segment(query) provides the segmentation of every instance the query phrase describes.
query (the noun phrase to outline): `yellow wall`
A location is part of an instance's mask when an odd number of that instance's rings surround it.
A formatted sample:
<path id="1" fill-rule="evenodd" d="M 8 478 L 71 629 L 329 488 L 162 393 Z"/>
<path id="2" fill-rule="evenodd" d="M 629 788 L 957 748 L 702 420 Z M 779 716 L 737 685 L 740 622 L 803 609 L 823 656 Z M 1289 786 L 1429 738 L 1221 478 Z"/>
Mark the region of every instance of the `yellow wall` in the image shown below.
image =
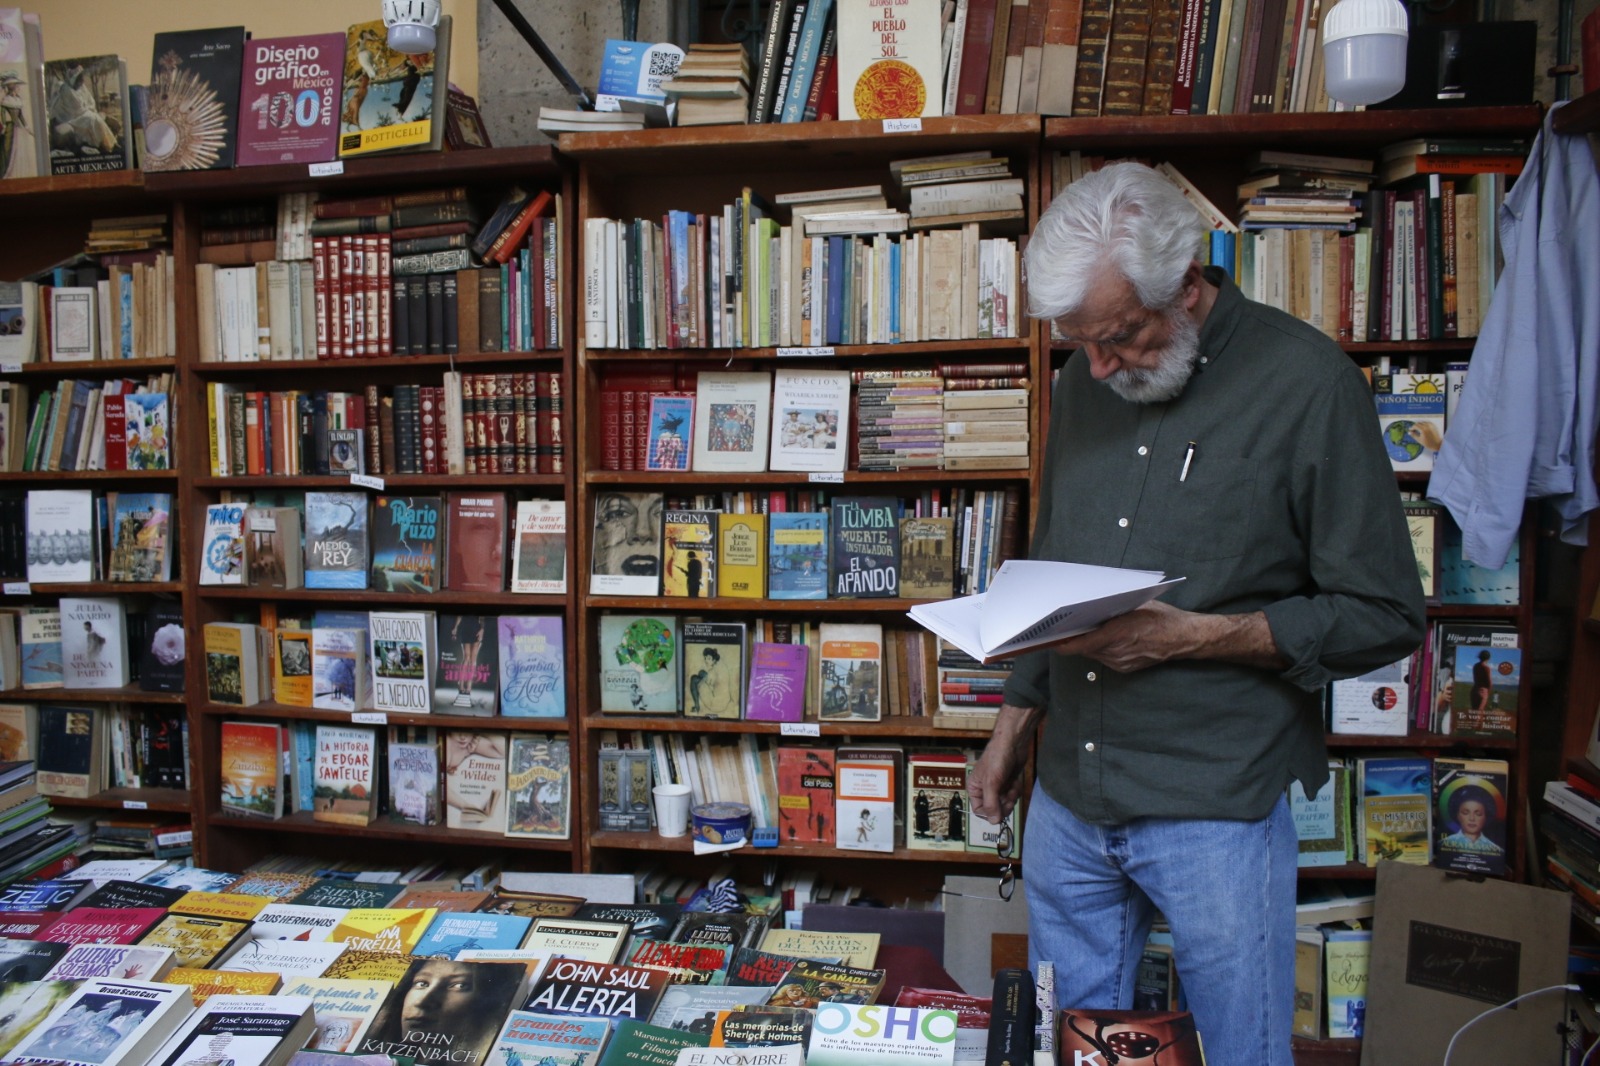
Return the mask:
<path id="1" fill-rule="evenodd" d="M 324 0 L 273 4 L 242 0 L 20 0 L 20 7 L 40 13 L 47 59 L 114 53 L 128 61 L 130 81 L 148 83 L 153 33 L 165 30 L 180 30 L 243 24 L 255 38 L 344 30 L 349 24 L 381 17 L 380 0 Z M 443 11 L 454 18 L 449 79 L 471 95 L 478 96 L 476 0 L 442 0 Z"/>

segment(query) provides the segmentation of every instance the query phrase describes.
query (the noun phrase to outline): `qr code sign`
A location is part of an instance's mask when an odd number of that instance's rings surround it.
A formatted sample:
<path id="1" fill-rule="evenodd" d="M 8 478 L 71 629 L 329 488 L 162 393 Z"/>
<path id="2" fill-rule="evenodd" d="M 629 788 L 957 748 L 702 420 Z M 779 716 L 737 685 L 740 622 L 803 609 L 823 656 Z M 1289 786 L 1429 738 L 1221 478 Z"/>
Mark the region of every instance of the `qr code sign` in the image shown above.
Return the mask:
<path id="1" fill-rule="evenodd" d="M 673 77 L 677 72 L 682 57 L 674 52 L 662 50 L 652 50 L 649 54 L 649 64 L 648 75 L 652 77 Z"/>

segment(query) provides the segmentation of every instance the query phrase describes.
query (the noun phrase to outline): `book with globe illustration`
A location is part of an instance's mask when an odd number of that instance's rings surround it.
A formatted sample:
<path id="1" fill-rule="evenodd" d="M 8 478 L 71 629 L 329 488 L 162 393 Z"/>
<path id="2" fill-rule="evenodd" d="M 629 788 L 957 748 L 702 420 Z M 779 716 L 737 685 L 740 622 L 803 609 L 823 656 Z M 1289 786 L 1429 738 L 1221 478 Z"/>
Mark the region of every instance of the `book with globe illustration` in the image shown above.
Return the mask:
<path id="1" fill-rule="evenodd" d="M 1375 399 L 1384 446 L 1394 470 L 1432 471 L 1445 432 L 1447 393 L 1444 375 L 1396 373 L 1378 381 Z"/>
<path id="2" fill-rule="evenodd" d="M 679 707 L 678 684 L 678 617 L 671 614 L 634 615 L 608 614 L 600 618 L 600 711 L 636 714 L 677 714 Z"/>
<path id="3" fill-rule="evenodd" d="M 356 23 L 347 30 L 339 122 L 339 156 L 348 157 L 400 150 L 438 150 L 442 149 L 447 103 L 448 66 L 451 38 L 451 17 L 441 16 L 436 32 L 438 42 L 434 52 L 411 56 L 388 47 L 383 20 Z"/>
<path id="4" fill-rule="evenodd" d="M 146 102 L 142 166 L 147 172 L 228 169 L 234 166 L 238 139 L 238 115 L 246 32 L 243 26 L 156 33 L 153 40 L 153 56 Z"/>

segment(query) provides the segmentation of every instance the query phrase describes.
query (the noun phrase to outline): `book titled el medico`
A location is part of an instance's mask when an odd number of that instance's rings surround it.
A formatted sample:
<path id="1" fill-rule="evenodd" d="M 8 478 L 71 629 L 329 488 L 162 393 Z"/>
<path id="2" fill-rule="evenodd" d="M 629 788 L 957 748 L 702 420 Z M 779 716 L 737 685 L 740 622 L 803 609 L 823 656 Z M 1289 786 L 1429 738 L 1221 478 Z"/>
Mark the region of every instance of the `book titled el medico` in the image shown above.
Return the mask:
<path id="1" fill-rule="evenodd" d="M 1033 648 L 1045 646 L 1094 629 L 1106 621 L 1146 604 L 1183 580 L 1158 572 L 1043 560 L 1009 560 L 1001 565 L 985 593 L 911 606 L 908 614 L 914 621 L 982 663 L 994 662 Z"/>

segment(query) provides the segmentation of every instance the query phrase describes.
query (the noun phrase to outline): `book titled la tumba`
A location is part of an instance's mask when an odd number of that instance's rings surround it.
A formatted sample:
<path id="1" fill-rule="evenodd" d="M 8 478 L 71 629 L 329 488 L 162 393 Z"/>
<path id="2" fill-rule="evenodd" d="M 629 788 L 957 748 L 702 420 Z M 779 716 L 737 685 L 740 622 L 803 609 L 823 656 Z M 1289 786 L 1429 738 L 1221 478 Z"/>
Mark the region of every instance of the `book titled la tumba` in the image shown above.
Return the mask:
<path id="1" fill-rule="evenodd" d="M 1165 573 L 1044 560 L 1009 560 L 1002 565 L 985 593 L 912 606 L 908 613 L 912 620 L 981 662 L 988 663 L 1090 631 L 1109 620 L 1146 604 L 1185 579 L 1166 577 Z"/>

